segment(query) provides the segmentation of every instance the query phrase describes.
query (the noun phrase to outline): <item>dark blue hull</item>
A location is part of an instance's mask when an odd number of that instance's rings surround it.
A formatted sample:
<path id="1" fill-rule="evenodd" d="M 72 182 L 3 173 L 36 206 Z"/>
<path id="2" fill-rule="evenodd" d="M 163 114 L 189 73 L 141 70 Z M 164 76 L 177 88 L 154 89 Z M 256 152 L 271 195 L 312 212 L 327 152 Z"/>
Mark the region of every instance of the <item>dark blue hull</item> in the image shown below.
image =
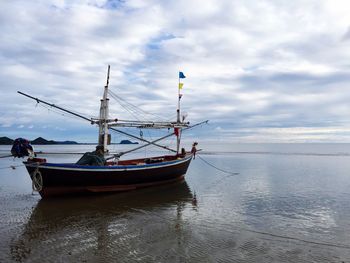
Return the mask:
<path id="1" fill-rule="evenodd" d="M 163 184 L 182 180 L 192 159 L 192 155 L 187 155 L 183 157 L 166 156 L 158 162 L 154 163 L 146 163 L 141 159 L 136 160 L 122 161 L 118 165 L 94 166 L 85 166 L 73 164 L 57 164 L 44 162 L 40 163 L 31 161 L 24 162 L 34 184 L 42 197 L 57 195 L 64 195 L 78 193 L 104 192 L 123 191 Z"/>

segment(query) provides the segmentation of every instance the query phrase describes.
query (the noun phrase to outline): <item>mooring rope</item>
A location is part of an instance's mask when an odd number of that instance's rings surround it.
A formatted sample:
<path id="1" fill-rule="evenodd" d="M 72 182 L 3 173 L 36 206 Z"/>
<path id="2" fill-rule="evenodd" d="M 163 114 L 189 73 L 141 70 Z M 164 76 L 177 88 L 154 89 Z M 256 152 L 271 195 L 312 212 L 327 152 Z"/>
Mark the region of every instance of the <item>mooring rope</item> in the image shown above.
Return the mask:
<path id="1" fill-rule="evenodd" d="M 268 236 L 272 238 L 271 241 L 285 240 L 290 242 L 291 241 L 295 241 L 299 246 L 302 243 L 326 247 L 334 247 L 336 248 L 350 250 L 350 246 L 346 244 L 340 243 L 335 243 L 311 240 L 301 238 L 291 235 L 286 235 L 270 232 L 258 231 L 256 230 L 243 227 L 233 227 L 233 231 L 242 231 L 249 232 L 264 236 Z M 168 222 L 173 220 L 171 218 L 169 219 L 159 215 L 158 213 L 152 213 L 152 211 L 147 211 L 143 209 L 136 209 L 132 208 L 130 209 L 134 211 L 137 213 L 141 213 L 149 217 L 152 217 L 152 220 L 154 220 L 154 216 L 158 217 L 161 221 Z M 198 216 L 199 215 L 197 213 L 185 218 L 187 222 L 191 222 L 194 218 Z M 223 231 L 227 232 L 228 231 L 232 233 L 232 228 L 231 230 L 225 229 L 217 229 L 214 231 Z M 201 227 L 204 225 L 198 225 Z M 175 228 L 177 227 L 176 225 Z"/>
<path id="2" fill-rule="evenodd" d="M 224 170 L 210 163 L 203 158 L 197 154 L 197 157 L 203 161 L 205 163 L 213 168 L 218 170 L 224 173 L 226 173 L 232 175 L 236 175 L 240 174 L 236 172 L 232 172 Z"/>
<path id="3" fill-rule="evenodd" d="M 0 158 L 6 158 L 13 157 L 13 155 L 6 155 L 4 156 L 0 156 Z"/>
<path id="4" fill-rule="evenodd" d="M 18 167 L 24 166 L 24 164 L 20 164 L 22 165 L 13 165 L 4 167 L 0 167 L 1 171 L 3 169 L 16 169 Z"/>

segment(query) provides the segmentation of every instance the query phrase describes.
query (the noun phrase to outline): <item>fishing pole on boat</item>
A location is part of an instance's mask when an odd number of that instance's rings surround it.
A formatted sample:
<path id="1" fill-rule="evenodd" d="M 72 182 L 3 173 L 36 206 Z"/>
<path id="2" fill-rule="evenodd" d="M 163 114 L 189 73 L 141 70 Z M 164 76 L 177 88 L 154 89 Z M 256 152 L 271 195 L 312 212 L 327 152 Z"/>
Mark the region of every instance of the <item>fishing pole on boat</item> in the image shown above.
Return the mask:
<path id="1" fill-rule="evenodd" d="M 167 138 L 176 134 L 175 130 L 174 132 L 171 133 L 167 135 L 150 142 L 146 143 L 148 144 L 142 145 L 140 146 L 135 148 L 128 151 L 122 152 L 106 159 L 107 160 L 115 158 L 120 158 L 121 156 L 126 154 L 140 149 L 155 143 L 156 142 L 163 140 Z M 181 130 L 183 131 L 194 128 L 195 127 L 203 124 L 208 123 L 209 120 L 206 120 L 185 128 Z"/>
<path id="2" fill-rule="evenodd" d="M 174 132 L 172 133 L 167 135 L 150 142 L 148 142 L 148 143 L 135 148 L 124 152 L 121 152 L 112 156 L 112 157 L 107 158 L 106 160 L 117 158 L 120 158 L 121 156 L 131 152 L 133 152 L 137 150 L 141 149 L 152 144 L 155 145 L 155 143 L 159 141 L 169 137 L 175 134 Z"/>
<path id="3" fill-rule="evenodd" d="M 173 152 L 176 153 L 177 151 L 168 147 L 154 143 L 156 142 L 164 139 L 176 134 L 176 132 L 174 132 L 163 137 L 153 141 L 149 141 L 144 139 L 122 131 L 114 128 L 109 128 L 112 130 L 120 133 L 131 137 L 147 143 L 147 144 L 142 146 L 141 148 L 145 147 L 152 144 L 159 147 Z M 206 120 L 206 121 L 201 122 L 191 126 L 187 127 L 181 130 L 184 131 L 190 129 L 208 122 L 210 120 Z M 138 147 L 136 150 L 137 150 L 140 148 Z"/>
<path id="4" fill-rule="evenodd" d="M 113 128 L 109 128 L 109 129 L 124 135 L 128 136 L 132 138 L 137 139 L 143 142 L 149 143 L 153 145 L 170 151 L 176 153 L 176 150 L 170 148 L 166 146 L 160 145 L 153 142 L 151 142 L 147 140 L 128 133 L 120 130 L 118 129 Z"/>

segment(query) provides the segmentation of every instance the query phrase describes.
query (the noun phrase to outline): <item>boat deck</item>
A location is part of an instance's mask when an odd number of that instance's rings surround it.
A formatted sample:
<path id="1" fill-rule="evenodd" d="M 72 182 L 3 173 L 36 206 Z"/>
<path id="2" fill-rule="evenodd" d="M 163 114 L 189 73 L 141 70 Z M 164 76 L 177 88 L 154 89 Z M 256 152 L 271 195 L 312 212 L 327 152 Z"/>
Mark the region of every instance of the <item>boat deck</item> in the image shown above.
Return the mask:
<path id="1" fill-rule="evenodd" d="M 142 165 L 149 164 L 166 162 L 173 161 L 175 160 L 184 158 L 186 155 L 186 154 L 182 155 L 169 155 L 161 156 L 146 158 L 135 159 L 127 160 L 120 160 L 117 162 L 108 162 L 107 161 L 106 166 L 125 165 Z"/>

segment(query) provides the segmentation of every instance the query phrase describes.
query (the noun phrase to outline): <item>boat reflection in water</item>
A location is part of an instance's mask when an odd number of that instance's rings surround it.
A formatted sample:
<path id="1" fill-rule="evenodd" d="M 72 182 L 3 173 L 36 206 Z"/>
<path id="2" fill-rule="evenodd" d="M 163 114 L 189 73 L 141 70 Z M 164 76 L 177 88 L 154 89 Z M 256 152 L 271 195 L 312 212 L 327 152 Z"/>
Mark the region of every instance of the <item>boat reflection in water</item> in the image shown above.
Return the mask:
<path id="1" fill-rule="evenodd" d="M 20 237 L 11 243 L 11 255 L 13 260 L 21 262 L 58 261 L 66 262 L 71 261 L 87 262 L 94 261 L 115 261 L 119 259 L 135 260 L 148 256 L 155 249 L 159 249 L 163 246 L 167 246 L 167 240 L 172 243 L 182 237 L 181 230 L 183 223 L 183 212 L 185 208 L 195 206 L 192 194 L 186 182 L 185 181 L 175 184 L 110 195 L 103 195 L 83 197 L 40 200 L 34 209 Z"/>

